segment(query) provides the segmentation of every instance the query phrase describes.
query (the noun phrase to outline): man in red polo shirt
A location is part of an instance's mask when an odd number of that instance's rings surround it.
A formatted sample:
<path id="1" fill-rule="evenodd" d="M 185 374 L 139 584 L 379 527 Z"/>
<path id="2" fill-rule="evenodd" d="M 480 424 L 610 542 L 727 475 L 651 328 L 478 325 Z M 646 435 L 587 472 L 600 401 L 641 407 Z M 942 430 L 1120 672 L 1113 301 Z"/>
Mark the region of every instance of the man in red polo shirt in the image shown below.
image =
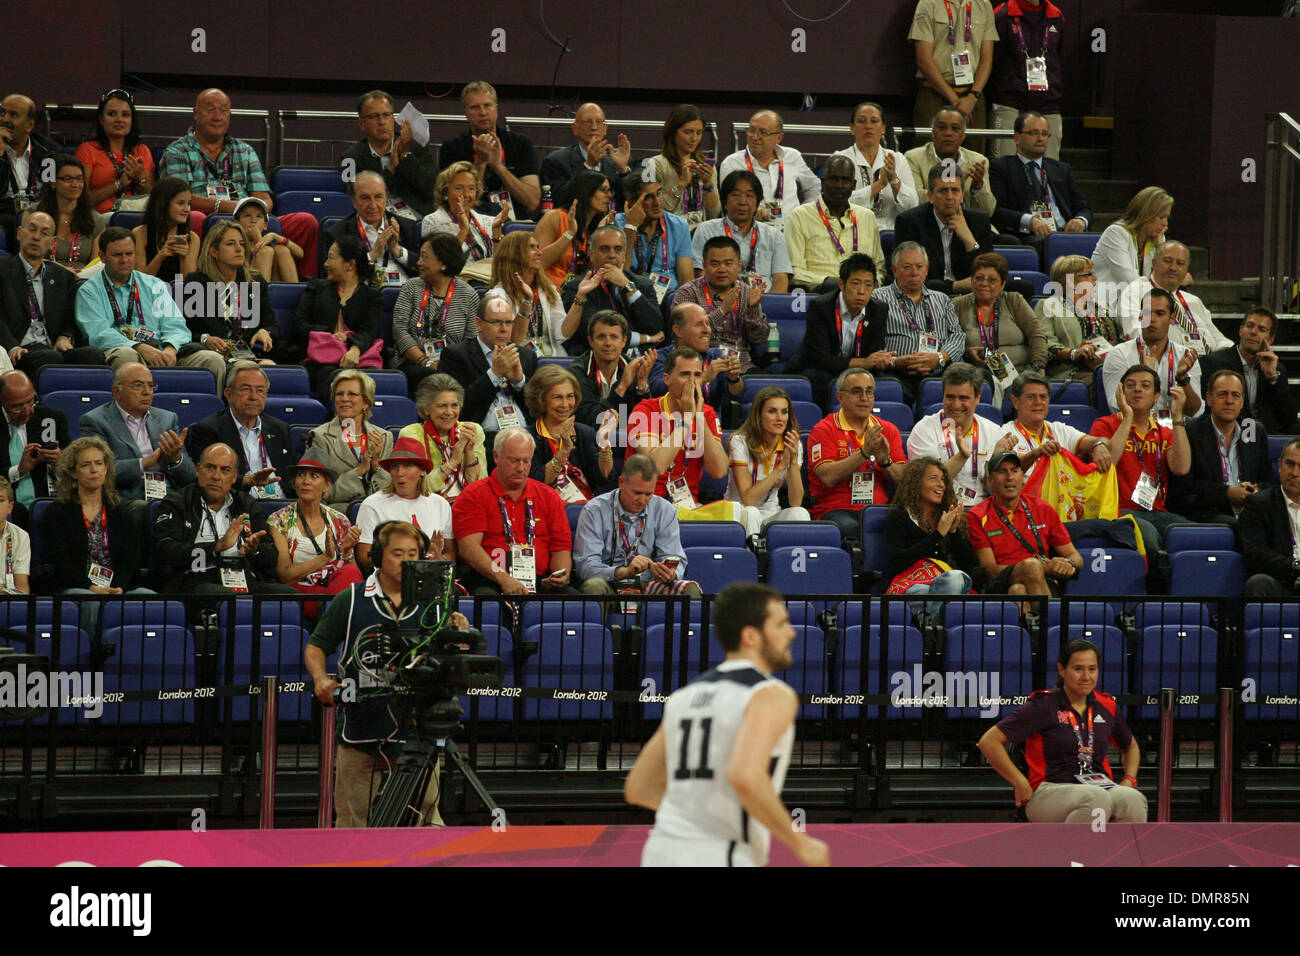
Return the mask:
<path id="1" fill-rule="evenodd" d="M 667 393 L 660 398 L 645 399 L 636 405 L 628 419 L 627 438 L 630 449 L 648 454 L 654 461 L 659 473 L 655 494 L 668 497 L 679 510 L 697 508 L 700 481 L 705 468 L 712 477 L 720 479 L 727 475 L 728 458 L 721 441 L 721 433 L 714 408 L 705 402 L 701 388 L 705 361 L 695 349 L 679 347 L 668 354 L 664 364 Z"/>
<path id="2" fill-rule="evenodd" d="M 814 500 L 811 509 L 813 520 L 831 520 L 841 527 L 842 537 L 856 540 L 860 535 L 860 510 L 868 504 L 887 504 L 905 469 L 906 461 L 900 432 L 892 423 L 877 418 L 871 413 L 875 400 L 875 381 L 871 373 L 855 366 L 841 373 L 835 385 L 842 409 L 826 417 L 813 427 L 808 439 L 809 487 Z"/>
<path id="3" fill-rule="evenodd" d="M 461 583 L 472 593 L 515 595 L 543 591 L 578 593 L 568 584 L 571 570 L 571 534 L 563 501 L 552 488 L 529 477 L 534 447 L 533 437 L 523 429 L 512 428 L 499 431 L 494 440 L 495 467 L 489 476 L 467 485 L 453 506 L 453 526 L 462 564 Z"/>
<path id="4" fill-rule="evenodd" d="M 1075 577 L 1082 568 L 1083 559 L 1072 543 L 1057 512 L 1038 498 L 1021 494 L 1025 479 L 1020 457 L 1015 451 L 999 450 L 988 461 L 987 482 L 990 496 L 966 512 L 970 543 L 987 574 L 984 593 L 1044 595 L 1059 593 L 1059 583 Z"/>

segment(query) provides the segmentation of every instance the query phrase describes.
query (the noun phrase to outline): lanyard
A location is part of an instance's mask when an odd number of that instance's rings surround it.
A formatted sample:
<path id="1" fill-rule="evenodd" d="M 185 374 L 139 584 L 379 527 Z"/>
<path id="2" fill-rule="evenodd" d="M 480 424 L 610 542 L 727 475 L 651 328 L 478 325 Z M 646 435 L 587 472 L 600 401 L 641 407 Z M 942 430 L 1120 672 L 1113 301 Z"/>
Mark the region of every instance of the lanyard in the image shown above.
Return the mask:
<path id="1" fill-rule="evenodd" d="M 125 168 L 124 162 L 127 155 L 124 149 L 122 154 L 123 158 L 120 163 L 110 148 L 104 148 L 106 153 L 115 170 L 116 178 L 120 178 Z"/>
<path id="2" fill-rule="evenodd" d="M 621 314 L 625 314 L 621 296 L 621 290 L 617 289 L 611 290 L 604 279 L 600 279 L 600 287 L 608 297 L 614 310 Z"/>
<path id="3" fill-rule="evenodd" d="M 1162 452 L 1163 436 L 1160 426 L 1156 424 L 1155 431 L 1156 435 L 1155 444 L 1155 474 L 1151 476 L 1159 485 L 1163 472 L 1162 468 L 1163 460 Z M 1140 472 L 1146 473 L 1144 456 L 1143 439 L 1139 436 L 1134 437 L 1130 428 L 1130 435 L 1133 439 L 1135 454 L 1138 460 Z M 1151 424 L 1150 417 L 1147 425 Z M 1160 493 L 1163 494 L 1163 487 Z"/>
<path id="4" fill-rule="evenodd" d="M 998 312 L 998 302 L 996 298 L 992 305 L 992 321 L 988 323 L 983 322 L 979 316 L 979 308 L 977 304 L 977 323 L 981 344 L 985 348 L 991 350 L 997 348 L 999 319 Z"/>
<path id="5" fill-rule="evenodd" d="M 854 338 L 854 343 L 851 350 L 851 357 L 860 357 L 863 332 L 865 323 L 865 310 L 859 319 Z M 835 309 L 835 320 L 837 332 L 837 343 L 842 347 L 843 338 L 842 331 L 842 322 L 840 302 L 837 297 Z"/>
<path id="6" fill-rule="evenodd" d="M 972 443 L 971 462 L 972 478 L 978 485 L 979 479 L 978 456 L 979 430 L 978 419 L 972 419 Z M 956 453 L 949 430 L 945 424 L 943 428 L 945 447 L 950 458 L 954 457 Z"/>
<path id="7" fill-rule="evenodd" d="M 783 161 L 778 157 L 778 177 L 774 195 L 774 199 L 779 203 L 783 197 L 784 173 L 784 166 Z M 748 170 L 752 173 L 755 171 L 748 148 L 745 152 L 745 160 Z"/>
<path id="8" fill-rule="evenodd" d="M 1175 385 L 1175 371 L 1174 350 L 1172 342 L 1166 340 L 1166 351 L 1168 375 L 1167 380 L 1167 395 Z M 1140 360 L 1144 359 L 1145 344 L 1139 335 L 1135 340 L 1136 348 Z M 1152 350 L 1151 355 L 1159 363 Z"/>
<path id="9" fill-rule="evenodd" d="M 5 560 L 6 576 L 6 584 L 12 581 L 14 573 L 13 540 L 12 532 L 6 535 L 6 556 Z"/>
<path id="10" fill-rule="evenodd" d="M 697 444 L 696 435 L 696 422 L 698 417 L 703 415 L 703 411 L 689 416 L 689 422 L 678 412 L 675 416 L 687 430 L 687 437 L 676 457 L 661 476 L 667 482 L 686 475 L 686 452 L 695 448 Z M 665 443 L 670 440 L 675 430 L 673 426 L 675 414 L 668 411 L 669 395 L 661 397 L 659 406 L 660 422 L 659 428 L 661 439 Z M 667 424 L 667 434 L 663 432 Z M 674 472 L 680 468 L 680 472 Z"/>
<path id="11" fill-rule="evenodd" d="M 458 441 L 458 423 L 452 425 L 446 444 L 441 440 L 436 427 L 430 419 L 426 419 L 423 425 L 426 452 L 430 452 L 430 458 L 433 458 L 429 445 L 430 439 L 434 444 L 440 453 L 443 465 L 450 462 L 455 447 Z M 464 465 L 463 461 L 452 474 L 448 476 L 443 486 L 444 490 L 457 486 L 460 482 Z"/>
<path id="12" fill-rule="evenodd" d="M 1076 305 L 1072 302 L 1068 302 L 1069 307 L 1079 321 L 1083 335 L 1085 341 L 1098 335 L 1100 327 L 1100 323 L 1094 316 L 1090 315 L 1085 312 L 1081 313 Z"/>
<path id="13" fill-rule="evenodd" d="M 628 561 L 635 557 L 647 525 L 647 511 L 643 511 L 639 517 L 637 523 L 636 537 L 630 540 L 625 529 L 616 494 L 612 502 L 612 509 L 614 513 L 616 530 L 624 549 L 624 555 Z M 617 550 L 617 541 L 614 546 Z"/>
<path id="14" fill-rule="evenodd" d="M 363 421 L 359 425 L 359 436 L 357 441 L 349 440 L 347 433 L 343 435 L 345 442 L 356 459 L 359 464 L 365 455 L 368 447 L 368 431 Z M 264 441 L 262 447 L 263 464 L 266 465 L 266 457 Z M 258 442 L 262 441 L 260 433 Z"/>
<path id="15" fill-rule="evenodd" d="M 1088 731 L 1087 744 L 1085 745 L 1078 726 L 1077 714 L 1071 704 L 1067 711 L 1071 728 L 1075 735 L 1078 749 L 1077 756 L 1080 773 L 1090 772 L 1093 763 L 1094 745 L 1094 729 L 1091 714 L 1090 706 L 1085 704 L 1084 722 L 1087 726 Z"/>
<path id="16" fill-rule="evenodd" d="M 503 529 L 507 547 L 515 544 L 513 528 L 505 498 L 498 498 L 503 524 Z M 534 501 L 530 498 L 525 500 L 526 512 L 526 542 L 528 546 L 532 546 L 535 538 L 535 528 Z"/>
<path id="17" fill-rule="evenodd" d="M 218 532 L 213 511 L 207 507 L 205 503 L 201 503 L 207 523 L 211 529 L 213 537 L 214 555 L 216 554 L 216 550 L 215 546 L 222 536 Z M 238 543 L 242 544 L 245 536 L 241 527 L 238 537 Z"/>
<path id="18" fill-rule="evenodd" d="M 312 545 L 317 555 L 323 555 L 323 550 L 317 542 L 301 510 L 300 505 L 295 505 L 295 509 L 300 527 L 305 533 L 306 538 Z M 322 510 L 322 517 L 324 518 L 323 537 L 328 541 L 330 522 L 327 514 Z"/>
<path id="19" fill-rule="evenodd" d="M 739 306 L 742 292 L 737 286 L 735 302 L 733 302 L 731 322 L 732 326 L 733 337 L 738 343 L 740 339 L 740 329 Z M 710 313 L 714 310 L 714 302 L 710 287 L 706 279 L 702 286 L 708 309 Z"/>
<path id="20" fill-rule="evenodd" d="M 1022 54 L 1027 54 L 1029 48 L 1022 31 L 1020 17 L 1011 17 L 1012 28 L 1017 36 L 1019 52 Z M 1042 56 L 1046 56 L 1049 32 L 1049 24 L 1045 18 L 1042 31 Z M 967 39 L 971 39 L 968 35 Z"/>
<path id="21" fill-rule="evenodd" d="M 109 565 L 109 537 L 107 529 L 107 517 L 106 506 L 101 505 L 101 512 L 97 530 L 93 529 L 91 523 L 85 516 L 83 510 L 83 521 L 89 541 L 90 560 L 99 564 Z"/>
<path id="22" fill-rule="evenodd" d="M 232 169 L 231 153 L 226 149 L 219 172 L 215 163 L 200 148 L 199 153 L 205 166 L 212 175 L 222 181 L 227 182 L 231 181 Z M 367 244 L 367 252 L 370 248 Z"/>
<path id="23" fill-rule="evenodd" d="M 34 284 L 30 275 L 27 275 L 28 299 L 29 310 L 31 318 L 32 324 L 43 324 L 43 315 L 36 294 Z"/>
<path id="24" fill-rule="evenodd" d="M 647 236 L 638 231 L 635 248 L 637 263 L 637 270 L 644 273 L 648 267 L 653 271 L 653 254 L 652 249 L 653 235 Z M 666 274 L 669 268 L 669 261 L 667 227 L 667 219 L 665 214 L 660 221 L 661 262 L 660 271 Z M 642 238 L 647 239 L 645 256 L 642 255 Z"/>
<path id="25" fill-rule="evenodd" d="M 72 232 L 69 244 L 69 263 L 77 263 L 79 256 L 79 252 L 81 244 L 81 234 L 78 232 Z"/>
<path id="26" fill-rule="evenodd" d="M 1041 537 L 1035 524 L 1027 502 L 1022 495 L 1020 502 L 1020 507 L 1026 517 L 1028 526 L 1034 538 L 1036 548 L 1032 547 L 1016 527 L 1013 520 L 1009 521 L 994 501 L 992 508 L 1002 523 L 1026 550 L 1036 557 L 1041 557 L 1047 553 Z"/>
<path id="27" fill-rule="evenodd" d="M 1183 295 L 1180 289 L 1175 294 L 1181 308 L 1180 315 L 1178 319 L 1178 323 L 1190 336 L 1195 335 L 1199 337 L 1199 328 L 1191 309 Z"/>
<path id="28" fill-rule="evenodd" d="M 756 254 L 756 249 L 759 237 L 759 232 L 757 223 L 751 223 L 749 258 L 745 271 L 748 272 L 753 272 L 755 268 Z M 724 217 L 723 224 L 726 235 L 733 238 L 730 222 Z"/>
<path id="29" fill-rule="evenodd" d="M 415 326 L 415 337 L 423 337 L 425 332 L 425 326 L 428 304 L 432 290 L 430 285 L 426 284 L 421 299 Z M 441 336 L 445 332 L 447 315 L 455 288 L 455 278 L 453 277 L 450 282 L 438 319 L 438 335 Z"/>
<path id="30" fill-rule="evenodd" d="M 141 326 L 145 326 L 143 310 L 136 280 L 132 277 L 131 292 L 128 301 L 125 318 L 116 300 L 115 292 L 106 274 L 100 273 L 108 298 L 109 302 L 114 314 L 114 326 L 130 325 L 131 313 L 133 303 L 139 313 Z"/>
<path id="31" fill-rule="evenodd" d="M 1217 427 L 1215 427 L 1216 441 L 1221 462 L 1222 476 L 1225 484 L 1231 484 L 1230 475 L 1230 466 L 1231 442 L 1225 442 Z M 1234 423 L 1234 439 L 1236 436 L 1236 427 Z"/>
<path id="32" fill-rule="evenodd" d="M 838 253 L 842 258 L 845 254 L 844 249 L 828 217 L 828 211 L 819 197 L 816 203 L 817 211 Z M 856 216 L 851 207 L 848 210 L 852 225 L 852 252 L 858 252 L 858 224 Z"/>
<path id="33" fill-rule="evenodd" d="M 594 353 L 592 353 L 589 359 L 587 374 L 596 384 L 602 399 L 607 398 L 609 390 L 615 381 L 620 378 L 623 371 L 626 367 L 626 360 L 620 355 L 617 361 L 615 373 L 610 380 L 606 380 L 596 361 Z"/>
<path id="34" fill-rule="evenodd" d="M 469 234 L 471 257 L 476 261 L 488 257 L 492 254 L 493 245 L 491 237 L 483 228 L 471 210 L 469 220 L 472 228 Z M 478 243 L 474 238 L 475 229 L 483 239 L 483 245 L 481 251 Z"/>
<path id="35" fill-rule="evenodd" d="M 1048 440 L 1052 440 L 1053 436 L 1050 423 L 1043 421 L 1043 432 L 1044 438 L 1040 440 L 1031 435 L 1022 425 L 1019 420 L 1015 420 L 1014 423 L 1016 428 L 1029 444 L 1031 448 L 1041 445 Z"/>
<path id="36" fill-rule="evenodd" d="M 1037 187 L 1039 192 L 1039 199 L 1050 206 L 1052 202 L 1050 186 L 1046 172 L 1045 167 L 1035 162 L 1023 164 L 1032 185 Z M 1035 168 L 1038 174 L 1034 173 Z"/>
<path id="37" fill-rule="evenodd" d="M 752 462 L 753 481 L 756 483 L 772 473 L 782 460 L 783 454 L 783 445 L 778 441 L 777 447 L 769 458 L 765 449 L 761 449 L 758 456 Z M 760 463 L 762 467 L 762 473 L 760 476 Z M 754 452 L 751 448 L 751 457 Z"/>
<path id="38" fill-rule="evenodd" d="M 955 48 L 955 19 L 951 5 L 948 0 L 943 0 L 947 16 L 948 26 L 948 44 Z M 968 0 L 965 9 L 965 21 L 964 38 L 967 43 L 972 42 L 972 3 Z"/>
<path id="39" fill-rule="evenodd" d="M 918 332 L 922 331 L 912 313 L 913 306 L 909 297 L 903 294 L 899 288 L 895 285 L 895 296 L 900 309 L 912 329 Z M 922 292 L 922 299 L 919 308 L 926 324 L 925 332 L 933 334 L 934 330 L 926 303 L 928 299 Z"/>

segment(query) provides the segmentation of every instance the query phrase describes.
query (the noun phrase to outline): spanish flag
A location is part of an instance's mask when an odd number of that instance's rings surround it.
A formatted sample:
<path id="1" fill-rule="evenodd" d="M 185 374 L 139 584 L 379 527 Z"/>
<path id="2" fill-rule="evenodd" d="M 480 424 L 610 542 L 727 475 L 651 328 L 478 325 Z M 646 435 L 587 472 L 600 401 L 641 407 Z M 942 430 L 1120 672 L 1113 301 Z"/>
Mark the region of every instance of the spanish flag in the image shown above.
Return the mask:
<path id="1" fill-rule="evenodd" d="M 1038 497 L 1057 511 L 1064 523 L 1089 519 L 1116 519 L 1119 515 L 1119 500 L 1116 471 L 1114 467 L 1103 473 L 1093 464 L 1083 462 L 1067 450 L 1061 449 L 1056 455 L 1039 457 L 1027 477 L 1023 493 Z"/>

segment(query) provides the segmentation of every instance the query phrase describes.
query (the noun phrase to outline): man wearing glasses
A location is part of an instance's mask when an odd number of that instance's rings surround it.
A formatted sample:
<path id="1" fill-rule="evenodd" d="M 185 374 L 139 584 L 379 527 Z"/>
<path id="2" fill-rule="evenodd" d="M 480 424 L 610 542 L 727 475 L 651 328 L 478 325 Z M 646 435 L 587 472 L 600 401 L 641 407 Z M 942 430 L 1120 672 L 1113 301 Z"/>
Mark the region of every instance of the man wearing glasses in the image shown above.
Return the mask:
<path id="1" fill-rule="evenodd" d="M 15 503 L 29 509 L 36 498 L 54 496 L 54 464 L 69 439 L 68 421 L 63 412 L 40 405 L 32 381 L 22 371 L 9 371 L 0 376 L 0 402 L 5 414 L 7 430 L 0 466 L 13 488 Z M 26 525 L 26 515 L 15 508 L 15 524 Z"/>
<path id="2" fill-rule="evenodd" d="M 480 301 L 477 313 L 477 336 L 447 347 L 440 358 L 440 370 L 455 379 L 465 390 L 461 419 L 480 424 L 485 433 L 485 444 L 490 444 L 496 432 L 509 428 L 528 428 L 529 422 L 524 395 L 525 382 L 537 369 L 537 356 L 532 348 L 516 345 L 510 341 L 514 318 L 514 308 L 510 301 L 496 294 L 489 294 Z"/>
<path id="3" fill-rule="evenodd" d="M 604 111 L 596 103 L 586 103 L 578 108 L 570 128 L 577 142 L 549 153 L 542 162 L 540 175 L 543 188 L 549 187 L 554 208 L 567 209 L 572 200 L 570 184 L 575 175 L 585 169 L 600 171 L 614 185 L 630 168 L 631 145 L 627 135 L 620 133 L 617 139 L 617 148 L 607 140 L 607 126 Z"/>
<path id="4" fill-rule="evenodd" d="M 196 476 L 194 464 L 183 445 L 189 429 L 181 429 L 177 415 L 170 410 L 152 407 L 155 386 L 150 368 L 143 363 L 131 363 L 118 367 L 114 377 L 112 401 L 86 412 L 80 419 L 80 435 L 96 435 L 107 443 L 115 458 L 116 488 L 123 501 L 161 500 L 169 490 L 193 484 Z"/>
<path id="5" fill-rule="evenodd" d="M 393 97 L 381 90 L 371 90 L 358 99 L 358 124 L 363 136 L 342 155 L 341 173 L 350 193 L 356 175 L 362 172 L 374 172 L 383 176 L 388 198 L 387 210 L 394 215 L 418 221 L 433 211 L 433 196 L 437 167 L 429 147 L 414 142 L 410 122 L 402 122 L 398 130 Z"/>
<path id="6" fill-rule="evenodd" d="M 224 394 L 229 410 L 216 413 L 195 423 L 190 427 L 186 447 L 195 460 L 200 459 L 204 450 L 215 443 L 222 443 L 234 449 L 238 458 L 238 477 L 235 484 L 236 489 L 259 498 L 294 498 L 292 485 L 279 479 L 296 461 L 288 423 L 264 413 L 270 380 L 259 364 L 253 361 L 239 361 L 231 365 Z"/>
<path id="7" fill-rule="evenodd" d="M 783 120 L 776 111 L 762 110 L 751 116 L 746 133 L 747 147 L 728 156 L 720 164 L 718 176 L 723 181 L 732 172 L 746 170 L 757 176 L 762 186 L 763 201 L 756 214 L 756 219 L 783 230 L 785 217 L 794 206 L 815 201 L 822 191 L 822 183 L 806 163 L 798 150 L 780 145 L 784 137 Z"/>

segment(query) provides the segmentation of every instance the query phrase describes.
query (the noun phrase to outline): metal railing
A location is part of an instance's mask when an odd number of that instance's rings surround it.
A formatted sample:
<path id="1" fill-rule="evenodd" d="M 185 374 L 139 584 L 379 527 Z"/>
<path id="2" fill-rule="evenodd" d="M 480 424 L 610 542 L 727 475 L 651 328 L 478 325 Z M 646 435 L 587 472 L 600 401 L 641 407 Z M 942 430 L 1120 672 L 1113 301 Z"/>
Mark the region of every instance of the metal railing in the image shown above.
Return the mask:
<path id="1" fill-rule="evenodd" d="M 1300 229 L 1300 124 L 1286 112 L 1269 115 L 1266 124 L 1261 282 L 1263 305 L 1280 315 L 1300 312 Z"/>
<path id="2" fill-rule="evenodd" d="M 82 142 L 98 111 L 98 106 L 93 104 L 47 104 L 46 109 L 50 136 L 71 143 Z M 271 169 L 270 131 L 272 111 L 252 109 L 231 109 L 232 133 L 254 147 L 268 175 Z M 193 122 L 193 108 L 180 106 L 136 105 L 134 114 L 144 119 L 156 117 L 172 120 L 183 117 L 179 123 L 165 123 L 167 132 L 146 131 L 141 138 L 147 145 L 164 147 L 185 134 Z M 260 122 L 262 131 L 260 136 L 242 134 L 235 131 L 236 120 Z M 55 125 L 56 118 L 70 120 L 74 118 L 85 119 L 85 126 L 78 129 L 59 130 Z"/>

